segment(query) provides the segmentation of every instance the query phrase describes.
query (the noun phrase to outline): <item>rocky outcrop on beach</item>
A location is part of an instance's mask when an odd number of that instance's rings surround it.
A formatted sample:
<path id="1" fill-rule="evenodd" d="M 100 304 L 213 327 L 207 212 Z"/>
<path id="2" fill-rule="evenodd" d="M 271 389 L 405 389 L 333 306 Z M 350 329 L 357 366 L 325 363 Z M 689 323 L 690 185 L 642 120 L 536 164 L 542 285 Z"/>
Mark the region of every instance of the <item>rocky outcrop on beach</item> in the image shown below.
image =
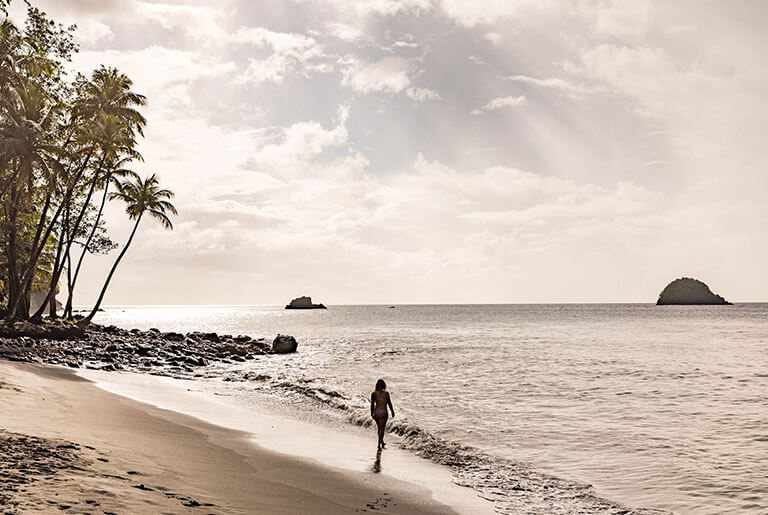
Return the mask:
<path id="1" fill-rule="evenodd" d="M 326 306 L 321 303 L 319 304 L 313 304 L 311 297 L 305 296 L 293 299 L 289 304 L 285 306 L 285 309 L 327 309 Z"/>
<path id="2" fill-rule="evenodd" d="M 74 324 L 61 321 L 41 324 L 35 324 L 28 321 L 16 321 L 16 322 L 0 324 L 0 337 L 29 337 L 35 339 L 43 339 L 60 340 L 75 339 L 81 337 L 85 334 L 85 329 Z"/>
<path id="3" fill-rule="evenodd" d="M 287 335 L 281 335 L 279 333 L 272 343 L 272 352 L 279 354 L 292 353 L 296 352 L 298 344 L 297 340 L 293 336 Z"/>
<path id="4" fill-rule="evenodd" d="M 140 372 L 159 372 L 169 375 L 179 372 L 194 372 L 196 368 L 203 367 L 215 362 L 222 363 L 244 362 L 266 355 L 296 351 L 297 341 L 291 336 L 278 335 L 272 345 L 263 338 L 255 339 L 244 335 L 236 336 L 213 333 L 193 332 L 183 334 L 175 332 L 162 332 L 156 329 L 145 331 L 136 329 L 128 330 L 112 326 L 100 326 L 93 324 L 75 339 L 62 340 L 44 337 L 45 326 L 33 331 L 34 324 L 23 323 L 30 325 L 20 325 L 27 333 L 34 332 L 36 336 L 0 334 L 0 358 L 14 361 L 31 362 L 108 370 L 130 370 Z"/>
<path id="5" fill-rule="evenodd" d="M 714 294 L 706 284 L 696 279 L 685 277 L 675 280 L 670 283 L 662 290 L 657 301 L 657 305 L 731 305 L 731 303 L 725 300 L 722 296 Z"/>

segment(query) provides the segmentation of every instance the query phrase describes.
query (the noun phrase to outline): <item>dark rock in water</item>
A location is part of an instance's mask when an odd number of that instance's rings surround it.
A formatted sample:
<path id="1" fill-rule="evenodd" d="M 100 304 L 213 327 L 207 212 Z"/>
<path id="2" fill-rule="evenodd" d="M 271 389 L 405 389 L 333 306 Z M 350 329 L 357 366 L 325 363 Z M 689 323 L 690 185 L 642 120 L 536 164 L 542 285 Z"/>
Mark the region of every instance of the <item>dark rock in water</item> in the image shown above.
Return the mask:
<path id="1" fill-rule="evenodd" d="M 684 277 L 684 278 L 677 279 L 668 284 L 660 294 L 656 305 L 732 305 L 727 301 L 722 297 L 713 293 L 706 284 L 696 279 Z"/>
<path id="2" fill-rule="evenodd" d="M 298 344 L 297 340 L 293 336 L 287 335 L 281 335 L 279 333 L 272 343 L 272 351 L 278 354 L 291 353 L 296 352 Z"/>
<path id="3" fill-rule="evenodd" d="M 321 303 L 319 304 L 313 304 L 311 298 L 312 297 L 303 296 L 298 298 L 293 299 L 289 304 L 285 306 L 285 309 L 327 309 L 326 306 Z"/>

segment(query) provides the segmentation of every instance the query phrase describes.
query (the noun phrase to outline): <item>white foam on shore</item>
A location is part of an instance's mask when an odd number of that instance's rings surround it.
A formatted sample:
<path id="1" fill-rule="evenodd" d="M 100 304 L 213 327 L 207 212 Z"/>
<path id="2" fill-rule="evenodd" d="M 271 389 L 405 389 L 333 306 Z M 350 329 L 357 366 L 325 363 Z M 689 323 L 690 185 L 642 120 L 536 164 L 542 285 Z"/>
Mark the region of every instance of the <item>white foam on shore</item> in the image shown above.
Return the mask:
<path id="1" fill-rule="evenodd" d="M 378 465 L 379 472 L 374 472 L 377 459 L 375 430 L 350 426 L 344 427 L 303 420 L 297 415 L 291 416 L 255 395 L 246 398 L 217 395 L 216 390 L 221 387 L 220 383 L 208 380 L 188 380 L 126 372 L 108 372 L 93 370 L 79 370 L 78 375 L 92 381 L 103 390 L 160 408 L 186 414 L 215 425 L 250 433 L 255 444 L 270 451 L 310 460 L 327 467 L 369 473 L 369 481 L 374 484 L 378 473 L 418 486 L 430 492 L 436 501 L 451 506 L 456 512 L 471 514 L 494 513 L 493 504 L 479 497 L 474 490 L 454 484 L 451 471 L 445 467 L 432 463 L 394 445 L 390 445 L 381 453 Z M 397 437 L 390 434 L 386 439 L 396 444 Z"/>

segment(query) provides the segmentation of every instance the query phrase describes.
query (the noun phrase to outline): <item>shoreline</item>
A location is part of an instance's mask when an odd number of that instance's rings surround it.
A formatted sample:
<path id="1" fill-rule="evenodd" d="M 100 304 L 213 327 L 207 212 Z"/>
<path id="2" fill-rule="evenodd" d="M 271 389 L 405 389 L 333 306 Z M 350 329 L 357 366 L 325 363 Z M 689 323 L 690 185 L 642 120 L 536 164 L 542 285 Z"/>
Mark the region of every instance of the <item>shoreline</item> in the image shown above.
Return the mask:
<path id="1" fill-rule="evenodd" d="M 251 434 L 215 425 L 179 412 L 162 409 L 105 391 L 92 382 L 64 368 L 0 361 L 0 372 L 3 378 L 0 393 L 4 409 L 0 415 L 1 437 L 26 444 L 39 437 L 52 449 L 71 449 L 72 458 L 57 464 L 53 458 L 44 460 L 47 474 L 37 474 L 21 467 L 21 476 L 30 482 L 16 492 L 6 492 L 22 511 L 44 507 L 75 510 L 86 513 L 160 511 L 184 512 L 203 509 L 205 513 L 247 513 L 253 510 L 272 513 L 352 513 L 371 510 L 384 513 L 452 513 L 450 507 L 435 501 L 429 491 L 419 486 L 390 476 L 322 466 L 308 459 L 275 452 L 253 443 Z M 32 448 L 22 446 L 16 455 L 21 459 L 41 454 Z"/>
<path id="2" fill-rule="evenodd" d="M 84 381 L 86 376 L 97 383 L 92 385 L 136 401 L 153 404 L 154 408 L 196 418 L 198 422 L 253 435 L 269 435 L 273 428 L 242 423 L 254 414 L 265 415 L 265 406 L 275 408 L 282 395 L 296 395 L 313 405 L 285 410 L 281 405 L 282 429 L 293 430 L 305 416 L 328 409 L 348 423 L 340 425 L 319 424 L 326 434 L 345 434 L 360 442 L 352 454 L 358 462 L 341 459 L 348 450 L 348 444 L 336 442 L 325 455 L 316 451 L 325 447 L 323 439 L 312 438 L 319 428 L 317 422 L 328 422 L 327 416 L 315 417 L 305 430 L 291 439 L 281 438 L 249 442 L 275 452 L 363 477 L 381 467 L 380 460 L 371 450 L 372 435 L 360 436 L 361 427 L 371 425 L 364 407 L 348 396 L 322 385 L 311 387 L 299 378 L 296 383 L 273 379 L 275 371 L 279 374 L 281 361 L 264 338 L 196 331 L 184 333 L 154 329 L 141 330 L 93 324 L 83 338 L 64 340 L 23 337 L 0 337 L 0 361 L 60 366 L 56 370 Z M 385 452 L 386 473 L 376 475 L 420 488 L 433 498 L 467 513 L 483 513 L 495 510 L 556 513 L 597 512 L 616 514 L 638 513 L 664 513 L 660 510 L 633 508 L 600 496 L 588 483 L 565 479 L 536 470 L 524 463 L 486 453 L 476 448 L 442 438 L 399 417 L 388 424 L 389 439 L 398 441 Z M 189 392 L 206 390 L 219 405 L 224 397 L 238 397 L 236 401 L 214 414 L 199 410 L 200 396 L 188 404 L 168 402 L 188 395 L 177 386 L 186 380 L 190 382 Z M 404 473 L 409 469 L 391 458 L 395 452 L 407 457 L 412 468 L 415 459 L 428 465 L 421 476 Z M 232 415 L 245 406 L 252 410 L 238 419 Z M 265 405 L 253 405 L 251 398 L 259 396 Z M 141 383 L 152 384 L 142 392 L 135 388 Z M 237 382 L 250 387 L 232 388 Z M 169 384 L 176 393 L 168 395 Z"/>
<path id="3" fill-rule="evenodd" d="M 339 425 L 326 421 L 314 411 L 302 414 L 266 393 L 233 397 L 224 384 L 202 379 L 185 379 L 130 373 L 115 373 L 96 370 L 80 370 L 76 375 L 86 378 L 105 391 L 157 407 L 188 415 L 208 423 L 245 433 L 255 445 L 272 452 L 295 457 L 338 470 L 364 475 L 366 479 L 385 477 L 392 480 L 405 482 L 429 493 L 433 499 L 451 507 L 456 513 L 477 514 L 494 512 L 493 504 L 481 498 L 475 490 L 455 484 L 451 469 L 423 458 L 404 448 L 402 438 L 392 433 L 387 434 L 388 447 L 383 452 L 376 452 L 374 429 L 349 424 Z"/>

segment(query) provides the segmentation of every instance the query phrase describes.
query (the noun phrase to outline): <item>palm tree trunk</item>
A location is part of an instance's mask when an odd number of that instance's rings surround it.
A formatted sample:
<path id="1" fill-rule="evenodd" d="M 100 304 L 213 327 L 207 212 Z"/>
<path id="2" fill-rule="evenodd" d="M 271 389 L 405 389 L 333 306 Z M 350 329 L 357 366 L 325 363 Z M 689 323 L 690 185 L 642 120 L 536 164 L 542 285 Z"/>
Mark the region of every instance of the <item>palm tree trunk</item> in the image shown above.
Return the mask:
<path id="1" fill-rule="evenodd" d="M 96 303 L 88 316 L 81 320 L 78 324 L 79 327 L 84 327 L 89 324 L 99 309 L 112 277 L 120 262 L 130 245 L 133 239 L 142 217 L 140 214 L 137 218 L 135 225 L 125 246 L 117 258 L 110 271 Z"/>
<path id="2" fill-rule="evenodd" d="M 97 229 L 107 198 L 110 181 L 111 173 L 106 176 L 106 180 L 99 210 L 92 229 L 86 241 L 81 254 L 80 255 L 69 285 L 69 293 L 67 302 L 67 306 L 70 311 L 73 303 L 73 295 L 75 286 L 78 278 L 82 263 Z"/>
<path id="3" fill-rule="evenodd" d="M 49 320 L 50 318 L 52 320 L 57 318 L 57 314 L 56 305 L 55 294 L 52 299 L 47 303 Z M 64 258 L 60 256 L 57 248 L 57 253 L 55 259 L 54 266 L 54 270 L 59 264 L 59 260 Z M 56 285 L 54 285 L 55 290 Z"/>
<path id="4" fill-rule="evenodd" d="M 41 319 L 49 302 L 55 304 L 55 296 L 56 288 L 58 284 L 59 276 L 54 273 L 51 277 L 49 289 L 45 299 L 34 314 L 31 317 L 31 322 L 38 323 Z M 62 237 L 58 243 L 54 261 L 54 271 L 59 268 L 59 264 L 62 260 L 62 252 L 64 239 Z M 55 317 L 55 307 L 53 310 Z"/>
<path id="5" fill-rule="evenodd" d="M 28 285 L 32 283 L 37 260 L 61 213 L 64 206 L 68 208 L 75 186 L 82 175 L 93 152 L 89 152 L 77 173 L 72 186 L 67 192 L 54 215 L 48 225 L 46 232 L 37 248 L 33 249 L 33 253 L 30 260 L 30 265 L 27 269 L 22 281 L 20 281 L 19 286 L 21 293 L 13 299 L 9 298 L 8 309 L 9 316 L 13 316 L 15 312 L 22 312 L 24 309 L 17 309 L 18 302 L 22 302 L 23 292 L 29 289 Z M 60 275 L 60 270 L 57 272 L 54 268 L 54 275 Z M 29 316 L 27 307 L 27 314 L 22 318 L 26 319 Z M 16 276 L 18 279 L 18 271 L 16 271 Z"/>
<path id="6" fill-rule="evenodd" d="M 75 222 L 75 226 L 69 230 L 72 237 L 68 239 L 64 253 L 68 254 L 74 241 L 74 236 L 84 216 L 95 188 L 96 181 L 94 179 L 91 184 L 88 194 Z M 48 302 L 55 298 L 55 288 L 62 273 L 65 260 L 61 260 L 60 266 L 54 267 L 53 274 L 52 287 L 49 291 L 47 296 Z M 72 193 L 77 180 L 73 184 L 73 188 L 69 191 L 66 197 L 67 207 Z M 33 316 L 38 319 L 42 312 L 39 311 Z M 105 158 L 102 158 L 97 173 L 103 164 Z M 33 278 L 31 275 L 29 278 L 30 284 Z"/>
<path id="7" fill-rule="evenodd" d="M 68 290 L 67 301 L 63 313 L 63 318 L 68 319 L 72 319 L 73 301 L 73 292 L 74 288 L 72 280 L 71 267 L 71 259 L 69 254 L 64 258 L 66 259 L 67 279 L 67 292 Z"/>
<path id="8" fill-rule="evenodd" d="M 17 199 L 17 191 L 14 186 L 11 191 L 9 211 L 8 238 L 8 249 L 7 253 L 8 269 L 8 287 L 9 297 L 7 317 L 10 320 L 14 320 L 19 319 L 19 304 L 24 304 L 21 298 L 23 294 L 18 275 L 18 258 L 17 235 L 17 216 L 18 212 Z M 28 312 L 20 319 L 26 319 L 29 314 Z"/>

